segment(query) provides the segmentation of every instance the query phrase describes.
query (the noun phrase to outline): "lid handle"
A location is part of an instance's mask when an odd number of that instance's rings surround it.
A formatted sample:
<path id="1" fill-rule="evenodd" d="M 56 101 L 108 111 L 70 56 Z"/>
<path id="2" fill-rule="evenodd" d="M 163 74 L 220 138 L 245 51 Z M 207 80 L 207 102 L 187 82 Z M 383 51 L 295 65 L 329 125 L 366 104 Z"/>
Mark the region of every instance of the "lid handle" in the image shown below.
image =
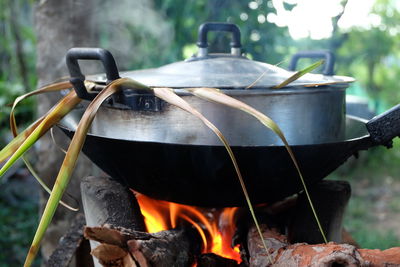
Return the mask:
<path id="1" fill-rule="evenodd" d="M 119 78 L 119 74 L 117 66 L 115 62 L 114 58 L 111 53 L 107 50 L 99 48 L 81 48 L 72 48 L 67 52 L 66 59 L 66 63 L 71 76 L 70 81 L 74 87 L 77 94 L 80 98 L 88 100 L 92 100 L 96 94 L 90 93 L 87 91 L 85 85 L 84 86 L 85 77 L 82 73 L 79 65 L 78 60 L 100 60 L 104 67 L 106 74 L 107 79 L 107 83 Z"/>
<path id="2" fill-rule="evenodd" d="M 325 59 L 325 66 L 322 72 L 322 74 L 331 76 L 334 75 L 334 70 L 335 58 L 333 53 L 329 51 L 304 51 L 296 53 L 292 57 L 289 66 L 289 70 L 291 71 L 295 71 L 296 69 L 297 64 L 300 58 L 321 58 Z"/>
<path id="3" fill-rule="evenodd" d="M 213 22 L 207 22 L 199 25 L 198 36 L 198 40 L 197 45 L 199 48 L 198 57 L 202 57 L 207 56 L 208 52 L 208 46 L 207 35 L 209 31 L 217 31 L 232 32 L 232 40 L 230 44 L 231 50 L 231 54 L 238 56 L 242 55 L 241 54 L 241 34 L 239 29 L 237 25 L 231 23 Z"/>

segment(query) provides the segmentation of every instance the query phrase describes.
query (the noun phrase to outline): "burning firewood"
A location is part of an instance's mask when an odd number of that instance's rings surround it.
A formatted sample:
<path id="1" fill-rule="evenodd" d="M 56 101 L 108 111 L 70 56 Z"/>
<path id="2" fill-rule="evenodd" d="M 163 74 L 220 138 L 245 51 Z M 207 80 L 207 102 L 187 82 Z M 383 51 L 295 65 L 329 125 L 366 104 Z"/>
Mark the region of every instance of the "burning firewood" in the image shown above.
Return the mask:
<path id="1" fill-rule="evenodd" d="M 182 227 L 178 229 L 167 230 L 152 234 L 145 232 L 143 218 L 135 197 L 133 193 L 116 181 L 106 177 L 95 177 L 91 176 L 84 179 L 81 184 L 82 195 L 84 204 L 85 213 L 89 226 L 85 228 L 84 235 L 87 239 L 93 240 L 101 243 L 96 248 L 92 250 L 92 255 L 99 259 L 99 262 L 105 266 L 150 266 L 190 266 L 194 261 L 195 255 L 200 255 L 201 244 L 201 240 L 198 232 L 191 227 Z"/>
<path id="2" fill-rule="evenodd" d="M 101 227 L 86 227 L 84 233 L 86 238 L 100 242 L 102 243 L 92 251 L 92 254 L 99 259 L 100 263 L 106 266 L 120 266 L 126 267 L 137 266 L 132 264 L 134 263 L 141 267 L 150 266 L 191 266 L 195 260 L 195 256 L 200 254 L 201 241 L 197 231 L 191 227 L 182 227 L 178 229 L 167 230 L 152 234 L 141 232 L 131 231 L 127 229 L 113 229 L 106 225 Z"/>
<path id="3" fill-rule="evenodd" d="M 360 249 L 348 244 L 329 243 L 325 244 L 313 244 L 301 243 L 291 244 L 287 237 L 279 233 L 293 220 L 299 207 L 304 207 L 305 199 L 293 197 L 272 205 L 257 207 L 258 215 L 260 219 L 262 232 L 268 248 L 271 260 L 267 255 L 257 231 L 247 213 L 242 210 L 230 219 L 225 220 L 230 226 L 239 228 L 232 240 L 234 244 L 241 244 L 242 263 L 211 253 L 201 251 L 202 239 L 197 229 L 180 222 L 176 228 L 168 228 L 155 233 L 148 233 L 144 231 L 142 214 L 138 209 L 143 206 L 145 198 L 140 196 L 138 206 L 134 194 L 117 182 L 105 177 L 87 177 L 82 183 L 82 193 L 86 210 L 103 210 L 99 212 L 88 212 L 86 215 L 93 225 L 86 227 L 84 233 L 85 237 L 100 243 L 91 253 L 105 266 L 119 266 L 123 267 L 132 266 L 192 266 L 196 263 L 198 267 L 237 266 L 331 266 L 335 263 L 344 266 L 384 266 L 388 264 L 400 265 L 400 248 L 394 248 L 383 251 L 378 250 Z M 332 190 L 332 196 L 328 202 L 320 202 L 329 204 L 330 212 L 323 218 L 330 222 L 334 216 L 341 218 L 344 204 L 347 200 L 349 191 L 348 184 L 341 182 L 326 181 L 317 186 L 312 188 L 312 193 L 316 190 L 326 196 Z M 173 209 L 187 212 L 186 216 L 190 215 L 185 207 L 177 205 Z M 127 218 L 135 223 L 130 225 L 124 220 Z M 91 219 L 90 215 L 95 215 L 96 220 Z M 164 206 L 167 204 L 161 201 L 159 205 Z M 330 229 L 327 236 L 333 236 Z M 166 219 L 172 217 L 166 213 Z M 92 226 L 96 223 L 104 226 Z M 333 203 L 332 199 L 337 201 Z"/>
<path id="4" fill-rule="evenodd" d="M 145 227 L 143 217 L 141 213 L 136 199 L 129 189 L 110 177 L 102 176 L 88 176 L 83 179 L 81 183 L 81 188 L 82 200 L 87 223 L 88 226 L 96 226 L 108 224 L 114 227 L 121 227 L 138 231 L 145 231 Z"/>
<path id="5" fill-rule="evenodd" d="M 151 238 L 147 239 L 133 239 L 128 241 L 127 244 L 130 252 L 139 264 L 140 267 L 161 266 L 190 266 L 194 261 L 195 255 L 200 254 L 201 242 L 200 237 L 197 232 L 197 231 L 190 227 L 184 227 L 186 228 L 167 230 L 153 234 Z"/>

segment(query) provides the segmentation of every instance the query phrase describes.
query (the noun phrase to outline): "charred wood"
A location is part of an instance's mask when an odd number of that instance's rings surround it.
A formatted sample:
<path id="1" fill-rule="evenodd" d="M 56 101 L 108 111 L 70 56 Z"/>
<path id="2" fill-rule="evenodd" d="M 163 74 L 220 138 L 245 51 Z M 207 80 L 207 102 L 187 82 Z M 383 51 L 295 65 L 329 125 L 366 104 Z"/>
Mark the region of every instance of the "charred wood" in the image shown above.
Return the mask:
<path id="1" fill-rule="evenodd" d="M 143 267 L 148 266 L 158 267 L 177 266 L 191 266 L 195 260 L 195 256 L 200 253 L 201 245 L 201 241 L 198 232 L 194 229 L 190 227 L 185 227 L 178 229 L 167 230 L 152 234 L 124 229 L 112 229 L 106 226 L 101 227 L 86 227 L 84 233 L 86 238 L 100 242 L 102 243 L 92 251 L 92 254 L 98 258 L 100 263 L 106 266 L 139 266 Z"/>
<path id="2" fill-rule="evenodd" d="M 198 267 L 236 267 L 240 265 L 234 260 L 222 257 L 213 253 L 205 253 L 207 254 L 202 254 L 198 257 L 197 264 Z"/>
<path id="3" fill-rule="evenodd" d="M 84 232 L 84 237 L 90 240 L 93 240 L 98 242 L 103 243 L 114 245 L 123 248 L 127 248 L 127 242 L 132 239 L 136 239 L 147 240 L 154 237 L 153 235 L 146 232 L 135 231 L 128 229 L 120 227 L 115 227 L 111 225 L 107 225 L 102 226 L 92 227 L 85 227 Z"/>
<path id="4" fill-rule="evenodd" d="M 142 267 L 158 267 L 181 266 L 190 266 L 194 263 L 195 257 L 200 253 L 201 245 L 201 241 L 197 230 L 190 227 L 184 227 L 186 228 L 167 230 L 152 234 L 153 237 L 149 239 L 132 239 L 127 242 L 130 252 L 139 264 Z"/>
<path id="5" fill-rule="evenodd" d="M 145 231 L 144 219 L 140 211 L 140 209 L 134 194 L 127 188 L 116 181 L 109 177 L 100 177 L 88 176 L 81 181 L 81 189 L 82 201 L 85 214 L 86 220 L 88 226 L 94 226 L 109 225 L 105 228 L 96 229 L 93 234 L 97 239 L 88 234 L 89 228 L 85 228 L 85 237 L 89 239 L 101 242 L 100 244 L 91 240 L 92 255 L 99 259 L 99 263 L 94 259 L 96 267 L 100 264 L 104 266 L 136 266 L 123 264 L 133 261 L 132 257 L 122 248 L 126 247 L 126 232 Z M 111 229 L 107 231 L 100 229 Z M 114 231 L 112 229 L 120 229 Z"/>
<path id="6" fill-rule="evenodd" d="M 103 243 L 92 250 L 91 254 L 98 259 L 100 264 L 106 267 L 134 267 L 138 266 L 134 260 L 128 252 L 128 251 L 123 249 L 118 246 Z"/>
<path id="7" fill-rule="evenodd" d="M 82 200 L 87 223 L 88 226 L 97 226 L 107 224 L 117 227 L 121 227 L 132 230 L 141 231 L 145 231 L 145 226 L 143 217 L 136 199 L 130 190 L 115 180 L 109 177 L 100 177 L 88 176 L 81 181 L 81 188 Z"/>
<path id="8" fill-rule="evenodd" d="M 134 194 L 122 185 L 108 177 L 86 177 L 81 184 L 82 198 L 88 225 L 85 229 L 84 234 L 86 238 L 100 243 L 96 248 L 92 250 L 92 254 L 96 257 L 103 266 L 139 266 L 143 267 L 148 266 L 191 266 L 195 260 L 195 256 L 200 253 L 201 245 L 201 240 L 197 231 L 191 227 L 184 227 L 151 234 L 145 232 L 144 220 Z"/>
<path id="9" fill-rule="evenodd" d="M 75 218 L 74 222 L 72 223 L 71 227 L 64 236 L 60 239 L 59 244 L 55 251 L 51 255 L 48 260 L 46 266 L 51 267 L 59 267 L 68 266 L 71 261 L 77 250 L 80 246 L 83 240 L 83 230 L 85 223 L 85 219 L 82 213 L 79 213 Z"/>

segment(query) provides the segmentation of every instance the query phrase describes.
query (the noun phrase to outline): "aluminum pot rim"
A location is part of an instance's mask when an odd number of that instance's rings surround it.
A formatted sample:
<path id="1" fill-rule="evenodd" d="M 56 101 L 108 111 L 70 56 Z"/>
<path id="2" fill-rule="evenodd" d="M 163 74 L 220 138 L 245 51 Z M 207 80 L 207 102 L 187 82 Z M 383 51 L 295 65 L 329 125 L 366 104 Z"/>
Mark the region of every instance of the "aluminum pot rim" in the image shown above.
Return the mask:
<path id="1" fill-rule="evenodd" d="M 299 86 L 287 87 L 279 89 L 268 88 L 256 87 L 248 89 L 241 88 L 233 88 L 235 89 L 227 88 L 214 88 L 219 90 L 225 94 L 231 96 L 237 96 L 258 95 L 263 96 L 284 95 L 307 94 L 326 93 L 326 94 L 340 90 L 345 90 L 349 87 L 349 83 L 343 83 L 337 84 L 318 86 L 314 86 L 310 87 Z M 171 88 L 174 92 L 181 96 L 192 95 L 188 90 L 195 87 L 185 87 L 183 88 Z"/>

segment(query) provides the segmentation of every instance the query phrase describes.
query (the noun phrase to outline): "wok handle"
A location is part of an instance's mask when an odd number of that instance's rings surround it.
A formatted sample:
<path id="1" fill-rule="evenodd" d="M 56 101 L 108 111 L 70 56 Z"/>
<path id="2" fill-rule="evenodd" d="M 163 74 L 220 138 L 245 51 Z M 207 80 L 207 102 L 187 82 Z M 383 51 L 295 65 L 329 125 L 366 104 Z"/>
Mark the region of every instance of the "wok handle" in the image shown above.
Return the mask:
<path id="1" fill-rule="evenodd" d="M 199 25 L 197 46 L 199 47 L 199 56 L 206 56 L 208 53 L 207 49 L 208 47 L 207 34 L 211 31 L 217 31 L 232 32 L 232 40 L 230 44 L 232 54 L 239 56 L 241 55 L 241 35 L 240 30 L 237 25 L 231 23 L 211 22 L 207 22 Z"/>
<path id="2" fill-rule="evenodd" d="M 79 65 L 78 60 L 100 60 L 104 67 L 107 79 L 107 84 L 113 80 L 120 78 L 117 66 L 115 62 L 114 58 L 111 53 L 107 50 L 99 48 L 72 48 L 67 52 L 66 59 L 66 63 L 71 76 L 70 81 L 74 87 L 77 94 L 80 98 L 88 100 L 92 100 L 97 95 L 92 93 L 88 93 L 84 84 L 85 77 L 82 73 Z"/>
<path id="3" fill-rule="evenodd" d="M 295 71 L 299 59 L 304 58 L 321 58 L 325 59 L 325 66 L 323 70 L 322 74 L 331 76 L 334 75 L 334 71 L 335 57 L 333 53 L 329 51 L 303 51 L 297 53 L 292 56 L 289 66 L 289 70 L 291 71 Z"/>
<path id="4" fill-rule="evenodd" d="M 366 123 L 366 126 L 373 142 L 380 145 L 384 145 L 388 147 L 392 147 L 392 139 L 395 137 L 400 135 L 400 103 L 392 108 L 385 112 L 381 114 L 376 116 Z"/>

